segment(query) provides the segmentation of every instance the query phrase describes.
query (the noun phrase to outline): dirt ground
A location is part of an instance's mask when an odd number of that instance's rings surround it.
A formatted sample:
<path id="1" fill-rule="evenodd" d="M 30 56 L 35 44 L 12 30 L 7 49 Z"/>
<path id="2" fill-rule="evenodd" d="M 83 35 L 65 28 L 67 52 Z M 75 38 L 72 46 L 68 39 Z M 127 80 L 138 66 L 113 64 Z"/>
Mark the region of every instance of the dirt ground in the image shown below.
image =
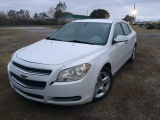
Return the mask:
<path id="1" fill-rule="evenodd" d="M 45 104 L 40 103 L 32 101 L 22 97 L 13 90 L 9 84 L 7 73 L 7 64 L 9 61 L 13 52 L 24 46 L 28 45 L 41 39 L 47 37 L 47 35 L 51 34 L 52 30 L 51 28 L 45 28 L 45 30 L 39 30 L 35 33 L 36 29 L 27 30 L 25 29 L 0 29 L 0 120 L 35 120 L 39 119 L 52 120 L 133 120 L 160 120 L 160 31 L 156 30 L 150 30 L 148 31 L 137 27 L 139 26 L 132 26 L 137 32 L 138 44 L 136 58 L 133 63 L 126 63 L 122 69 L 114 76 L 113 80 L 113 86 L 111 91 L 107 97 L 101 101 L 88 103 L 80 106 L 60 106 Z"/>

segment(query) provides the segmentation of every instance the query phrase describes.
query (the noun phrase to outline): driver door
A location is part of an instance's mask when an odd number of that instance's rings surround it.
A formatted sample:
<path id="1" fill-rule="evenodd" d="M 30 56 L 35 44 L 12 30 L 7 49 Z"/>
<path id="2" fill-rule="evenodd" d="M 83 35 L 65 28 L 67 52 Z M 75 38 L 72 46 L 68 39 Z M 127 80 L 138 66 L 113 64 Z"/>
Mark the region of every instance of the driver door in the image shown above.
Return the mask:
<path id="1" fill-rule="evenodd" d="M 120 23 L 117 23 L 114 28 L 113 41 L 112 40 L 111 55 L 112 59 L 113 57 L 112 61 L 113 65 L 112 63 L 112 71 L 113 73 L 117 72 L 120 67 L 126 62 L 126 54 L 125 54 L 127 50 L 127 42 L 122 42 L 114 43 L 114 39 L 116 39 L 118 35 L 124 35 L 124 32 Z"/>

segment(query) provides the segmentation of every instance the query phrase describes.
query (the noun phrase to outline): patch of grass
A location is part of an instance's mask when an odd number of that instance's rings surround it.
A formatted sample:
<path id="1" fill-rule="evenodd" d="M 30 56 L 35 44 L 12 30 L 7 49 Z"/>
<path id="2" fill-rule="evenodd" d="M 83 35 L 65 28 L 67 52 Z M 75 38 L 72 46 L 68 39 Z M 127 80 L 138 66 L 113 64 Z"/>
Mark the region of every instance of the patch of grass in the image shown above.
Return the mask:
<path id="1" fill-rule="evenodd" d="M 1 46 L 5 44 L 12 39 L 15 39 L 25 36 L 26 32 L 22 30 L 16 29 L 0 29 L 0 47 L 3 47 Z"/>
<path id="2" fill-rule="evenodd" d="M 5 64 L 7 64 L 11 58 L 11 55 L 13 54 L 9 53 L 1 56 L 1 60 L 0 63 Z"/>
<path id="3" fill-rule="evenodd" d="M 64 26 L 65 25 L 52 25 L 50 26 L 46 26 L 50 28 L 58 29 Z"/>
<path id="4" fill-rule="evenodd" d="M 1 37 L 10 36 L 18 36 L 23 34 L 24 32 L 24 31 L 16 29 L 0 29 L 0 35 Z"/>
<path id="5" fill-rule="evenodd" d="M 149 30 L 148 30 L 144 28 L 142 28 L 137 25 L 131 25 L 131 26 L 136 32 L 140 32 L 151 33 L 160 33 L 160 30 L 155 29 Z"/>

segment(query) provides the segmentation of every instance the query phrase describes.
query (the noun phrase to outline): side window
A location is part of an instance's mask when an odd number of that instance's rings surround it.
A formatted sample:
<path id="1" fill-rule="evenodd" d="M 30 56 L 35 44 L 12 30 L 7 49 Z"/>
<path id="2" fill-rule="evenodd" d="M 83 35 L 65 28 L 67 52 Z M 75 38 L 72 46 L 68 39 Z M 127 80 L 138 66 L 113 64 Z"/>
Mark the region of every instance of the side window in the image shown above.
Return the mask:
<path id="1" fill-rule="evenodd" d="M 130 27 L 127 25 L 127 26 L 129 30 L 129 34 L 132 32 Z"/>
<path id="2" fill-rule="evenodd" d="M 121 25 L 118 23 L 117 25 L 116 23 L 114 34 L 114 39 L 119 35 L 124 35 L 123 32 Z"/>
<path id="3" fill-rule="evenodd" d="M 126 23 L 121 23 L 122 27 L 124 31 L 124 33 L 126 36 L 130 34 L 131 33 L 131 29 L 129 27 Z"/>

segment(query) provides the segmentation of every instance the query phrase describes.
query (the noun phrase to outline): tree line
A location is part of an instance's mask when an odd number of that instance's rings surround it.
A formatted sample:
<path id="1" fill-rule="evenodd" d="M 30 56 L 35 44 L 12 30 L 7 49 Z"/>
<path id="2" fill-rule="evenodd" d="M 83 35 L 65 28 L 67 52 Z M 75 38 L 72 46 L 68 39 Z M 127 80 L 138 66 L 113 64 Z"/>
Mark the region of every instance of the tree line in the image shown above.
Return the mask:
<path id="1" fill-rule="evenodd" d="M 36 19 L 30 16 L 30 14 L 28 10 L 24 10 L 22 9 L 18 11 L 14 10 L 9 10 L 8 12 L 0 11 L 0 26 L 7 26 L 12 25 L 10 26 L 19 25 L 47 25 L 56 24 L 56 21 L 52 20 L 53 21 L 49 20 L 46 20 L 42 17 L 44 17 L 43 13 L 45 12 L 41 13 L 38 14 L 37 12 L 36 14 L 41 15 L 40 17 Z"/>
<path id="2" fill-rule="evenodd" d="M 30 15 L 30 12 L 27 10 L 20 9 L 19 11 L 14 10 L 10 10 L 6 12 L 4 11 L 0 11 L 0 26 L 5 26 L 12 25 L 10 26 L 17 25 L 53 25 L 58 24 L 58 18 L 62 18 L 64 16 L 68 15 L 72 15 L 72 13 L 70 12 L 66 12 L 67 6 L 65 3 L 59 2 L 54 9 L 54 7 L 49 8 L 49 10 L 47 12 L 35 13 L 32 18 Z M 109 18 L 110 16 L 109 12 L 107 10 L 101 9 L 95 9 L 97 10 L 93 10 L 90 15 L 90 18 Z M 134 19 L 132 16 L 126 15 L 126 18 L 125 16 L 124 20 L 129 21 L 135 20 Z"/>
<path id="3" fill-rule="evenodd" d="M 14 10 L 10 10 L 6 12 L 4 11 L 0 11 L 0 26 L 15 25 L 51 25 L 58 24 L 58 19 L 56 18 L 59 18 L 69 14 L 73 14 L 69 12 L 65 12 L 67 8 L 66 4 L 61 2 L 59 2 L 54 9 L 52 6 L 47 12 L 35 13 L 32 18 L 29 11 L 30 10 L 25 10 L 21 9 L 18 11 Z"/>

